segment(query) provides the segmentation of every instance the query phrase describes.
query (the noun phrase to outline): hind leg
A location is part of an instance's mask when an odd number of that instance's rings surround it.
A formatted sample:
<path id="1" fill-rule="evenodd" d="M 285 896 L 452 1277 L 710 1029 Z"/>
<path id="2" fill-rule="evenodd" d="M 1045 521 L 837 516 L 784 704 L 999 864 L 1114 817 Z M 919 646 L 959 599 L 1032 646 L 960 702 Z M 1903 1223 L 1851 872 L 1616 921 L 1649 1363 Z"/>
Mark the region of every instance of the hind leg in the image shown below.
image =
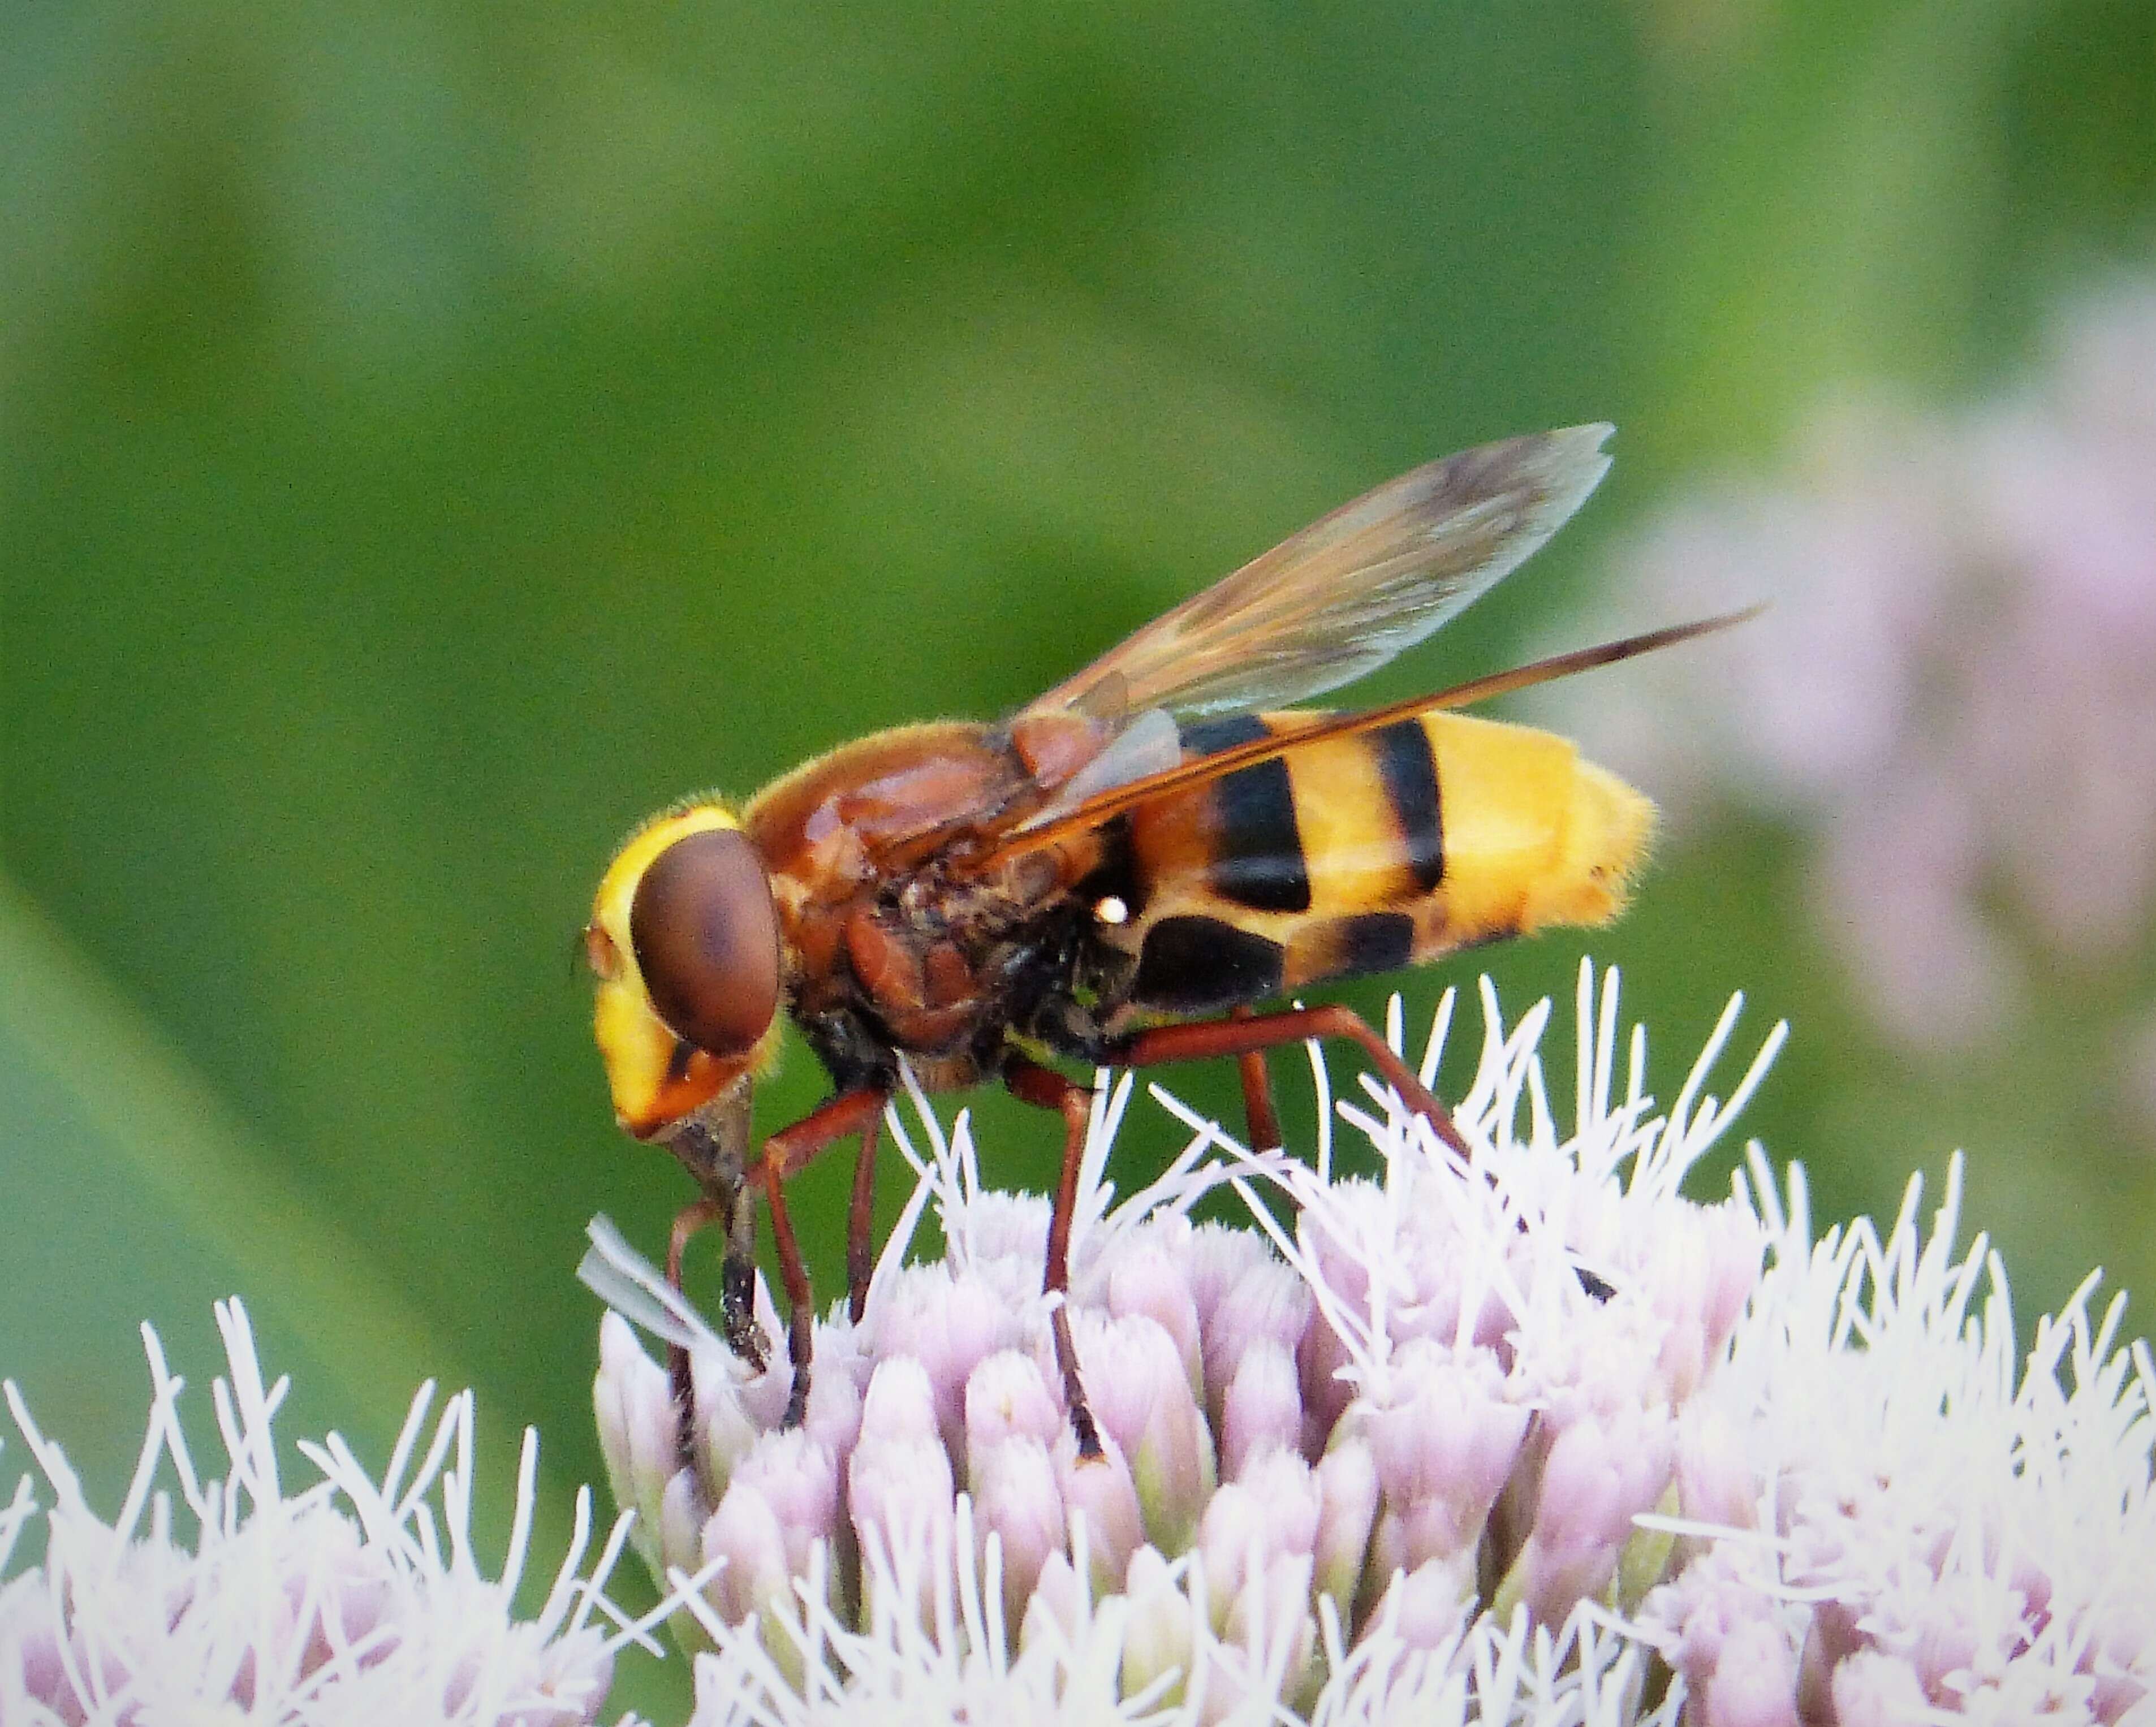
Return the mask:
<path id="1" fill-rule="evenodd" d="M 1464 1157 L 1469 1150 L 1448 1110 L 1362 1017 L 1343 1005 L 1330 1004 L 1263 1014 L 1235 1012 L 1227 1018 L 1155 1027 L 1133 1034 L 1111 1048 L 1106 1059 L 1114 1065 L 1137 1068 L 1235 1056 L 1241 1065 L 1247 1110 L 1253 1099 L 1251 1063 L 1255 1062 L 1265 1116 L 1272 1115 L 1263 1068 L 1264 1051 L 1314 1038 L 1345 1038 L 1356 1043 L 1409 1109 L 1429 1124 L 1442 1142 Z M 1260 1134 L 1258 1112 L 1250 1111 L 1254 1141 Z M 1271 1145 L 1279 1144 L 1276 1121 L 1267 1121 Z"/>

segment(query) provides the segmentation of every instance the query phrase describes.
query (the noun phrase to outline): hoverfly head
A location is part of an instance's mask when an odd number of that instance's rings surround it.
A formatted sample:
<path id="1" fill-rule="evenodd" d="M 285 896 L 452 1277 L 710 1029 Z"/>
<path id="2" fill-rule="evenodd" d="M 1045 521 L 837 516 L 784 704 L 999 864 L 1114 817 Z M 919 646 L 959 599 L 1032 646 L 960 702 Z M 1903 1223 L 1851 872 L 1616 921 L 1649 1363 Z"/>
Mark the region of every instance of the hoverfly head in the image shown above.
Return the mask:
<path id="1" fill-rule="evenodd" d="M 708 1127 L 745 1152 L 748 1085 L 776 1055 L 781 976 L 779 922 L 764 864 L 729 807 L 703 798 L 674 808 L 648 824 L 625 843 L 603 878 L 583 937 L 584 956 L 598 982 L 594 1024 L 619 1123 L 630 1135 L 674 1145 L 692 1120 L 717 1112 Z M 678 1147 L 694 1168 L 706 1159 Z"/>

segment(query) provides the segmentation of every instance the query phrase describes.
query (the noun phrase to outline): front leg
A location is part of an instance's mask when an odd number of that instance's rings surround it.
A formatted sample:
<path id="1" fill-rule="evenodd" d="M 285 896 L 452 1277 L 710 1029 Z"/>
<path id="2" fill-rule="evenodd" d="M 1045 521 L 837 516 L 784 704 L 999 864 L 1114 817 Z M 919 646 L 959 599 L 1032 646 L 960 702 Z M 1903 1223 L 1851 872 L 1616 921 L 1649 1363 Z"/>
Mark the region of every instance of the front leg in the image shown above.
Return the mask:
<path id="1" fill-rule="evenodd" d="M 706 1197 L 682 1208 L 676 1215 L 670 1232 L 665 1272 L 667 1285 L 678 1294 L 682 1293 L 685 1250 L 691 1238 L 712 1223 L 724 1222 L 731 1227 L 746 1207 L 746 1196 L 738 1191 L 731 1196 L 708 1191 Z M 693 1382 L 690 1352 L 683 1344 L 670 1343 L 667 1352 L 670 1387 L 677 1417 L 676 1447 L 680 1463 L 692 1463 L 696 1454 Z M 761 1340 L 750 1327 L 737 1335 L 721 1285 L 726 1338 L 735 1351 L 760 1371 L 767 1365 Z M 731 1273 L 734 1254 L 730 1244 L 726 1262 L 727 1273 Z"/>
<path id="2" fill-rule="evenodd" d="M 836 1097 L 768 1140 L 752 1173 L 760 1175 L 762 1194 L 768 1207 L 782 1279 L 788 1299 L 789 1355 L 794 1376 L 783 1425 L 797 1427 L 803 1418 L 810 1379 L 813 1345 L 813 1291 L 783 1194 L 786 1180 L 836 1141 L 857 1134 L 863 1137 L 863 1157 L 873 1157 L 875 1128 L 889 1096 L 879 1088 L 863 1088 Z"/>

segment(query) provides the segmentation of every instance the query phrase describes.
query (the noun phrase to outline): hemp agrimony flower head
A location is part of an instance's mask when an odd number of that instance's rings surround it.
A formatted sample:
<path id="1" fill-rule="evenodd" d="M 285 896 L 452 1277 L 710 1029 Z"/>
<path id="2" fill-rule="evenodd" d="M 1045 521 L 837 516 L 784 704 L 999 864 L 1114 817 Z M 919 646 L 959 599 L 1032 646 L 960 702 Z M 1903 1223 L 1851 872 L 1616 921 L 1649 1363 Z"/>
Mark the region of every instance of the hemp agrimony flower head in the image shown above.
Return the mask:
<path id="1" fill-rule="evenodd" d="M 525 1435 L 511 1545 L 498 1578 L 483 1576 L 470 1544 L 474 1404 L 469 1391 L 449 1399 L 429 1433 L 431 1386 L 417 1395 L 386 1472 L 376 1481 L 336 1435 L 299 1448 L 321 1478 L 295 1493 L 281 1479 L 272 1426 L 289 1382 L 264 1383 L 245 1311 L 236 1299 L 217 1309 L 229 1369 L 211 1390 L 229 1473 L 206 1478 L 184 1442 L 177 1408 L 183 1381 L 168 1371 L 157 1333 L 143 1326 L 153 1390 L 146 1434 L 124 1504 L 109 1525 L 93 1513 L 59 1447 L 40 1433 L 14 1384 L 5 1386 L 9 1407 L 54 1499 L 43 1511 L 45 1558 L 0 1588 L 0 1723 L 13 1727 L 264 1722 L 332 1727 L 464 1723 L 561 1727 L 595 1719 L 622 1643 L 648 1641 L 600 1592 L 628 1531 L 619 1521 L 588 1577 L 579 1571 L 591 1535 L 588 1495 L 579 1494 L 572 1542 L 536 1618 L 513 1617 L 535 1504 L 536 1436 Z M 0 1519 L 0 1567 L 41 1511 L 27 1475 Z"/>
<path id="2" fill-rule="evenodd" d="M 586 1276 L 643 1323 L 693 1349 L 693 1457 L 683 1463 L 665 1376 L 616 1314 L 603 1321 L 597 1400 L 616 1494 L 645 1509 L 639 1550 L 683 1591 L 676 1633 L 698 1648 L 696 1725 L 902 1720 L 1561 1724 L 1568 1727 L 1834 1727 L 1966 1720 L 2156 1727 L 2156 1368 L 2144 1344 L 2120 1349 L 2121 1300 L 2092 1320 L 2087 1284 L 2016 1370 L 2003 1269 L 1981 1242 L 1955 1257 L 1959 1166 L 1928 1241 L 1917 1227 L 1917 1184 L 1885 1239 L 1866 1220 L 1812 1239 L 1800 1172 L 1778 1186 L 1757 1145 L 1720 1206 L 1689 1202 L 1677 1186 L 1762 1075 L 1779 1027 L 1722 1105 L 1704 1092 L 1737 1007 L 1666 1109 L 1647 1095 L 1643 1035 L 1619 1043 L 1615 980 L 1582 973 L 1571 1130 L 1553 1119 L 1537 1054 L 1548 1003 L 1507 1033 L 1486 982 L 1481 1070 L 1455 1115 L 1471 1150 L 1458 1160 L 1379 1089 L 1339 1112 L 1382 1161 L 1374 1181 L 1337 1175 L 1323 1112 L 1311 1162 L 1245 1150 L 1156 1091 L 1194 1130 L 1185 1151 L 1147 1188 L 1116 1205 L 1100 1175 L 1130 1086 L 1099 1099 L 1073 1256 L 1073 1326 L 1107 1455 L 1081 1462 L 1065 1419 L 1039 1284 L 1046 1203 L 982 1187 L 964 1117 L 947 1136 L 916 1096 L 926 1146 L 900 1138 L 919 1181 L 856 1327 L 834 1306 L 803 1424 L 784 1431 L 787 1366 L 752 1377 L 602 1222 Z M 1192 1205 L 1224 1181 L 1249 1202 L 1250 1227 L 1190 1221 Z M 913 1227 L 934 1206 L 948 1248 L 942 1261 L 903 1263 Z M 1423 1067 L 1433 1074 L 1450 1016 L 1442 1009 Z"/>
<path id="3" fill-rule="evenodd" d="M 1635 1032 L 1620 1061 L 1615 985 L 1582 973 L 1576 1122 L 1561 1135 L 1536 1056 L 1548 1004 L 1507 1033 L 1486 984 L 1481 1068 L 1455 1112 L 1471 1151 L 1458 1158 L 1383 1090 L 1341 1112 L 1382 1160 L 1377 1179 L 1337 1176 L 1327 1118 L 1311 1161 L 1245 1150 L 1158 1092 L 1194 1136 L 1158 1180 L 1117 1205 L 1101 1175 L 1131 1084 L 1098 1094 L 1072 1246 L 1071 1325 L 1106 1455 L 1081 1458 L 1064 1407 L 1040 1281 L 1047 1202 L 983 1187 L 964 1116 L 947 1136 L 916 1096 L 925 1148 L 891 1125 L 919 1180 L 855 1326 L 839 1306 L 819 1328 L 805 1420 L 782 1427 L 791 1379 L 783 1347 L 753 1376 L 603 1223 L 586 1273 L 621 1309 L 692 1350 L 692 1457 L 684 1463 L 666 1377 L 614 1314 L 603 1325 L 598 1419 L 618 1499 L 643 1511 L 636 1541 L 662 1579 L 700 1578 L 676 1628 L 717 1652 L 699 1665 L 700 1720 L 821 1719 L 843 1704 L 877 1720 L 900 1705 L 974 1719 L 1024 1710 L 1205 1721 L 1283 1710 L 1355 1722 L 1409 1707 L 1456 1719 L 1553 1720 L 1640 1719 L 1648 1653 L 1610 1627 L 1666 1576 L 1676 1538 L 1635 1519 L 1679 1510 L 1680 1416 L 1711 1375 L 1758 1278 L 1766 1233 L 1748 1207 L 1689 1202 L 1677 1186 L 1762 1074 L 1779 1029 L 1725 1108 L 1702 1091 L 1735 1015 L 1666 1110 L 1645 1094 L 1644 1042 Z M 1255 1227 L 1191 1221 L 1192 1207 L 1224 1182 L 1245 1197 Z M 932 1205 L 947 1249 L 941 1261 L 904 1263 L 914 1225 Z M 1442 1012 L 1422 1066 L 1434 1075 L 1450 1015 Z"/>

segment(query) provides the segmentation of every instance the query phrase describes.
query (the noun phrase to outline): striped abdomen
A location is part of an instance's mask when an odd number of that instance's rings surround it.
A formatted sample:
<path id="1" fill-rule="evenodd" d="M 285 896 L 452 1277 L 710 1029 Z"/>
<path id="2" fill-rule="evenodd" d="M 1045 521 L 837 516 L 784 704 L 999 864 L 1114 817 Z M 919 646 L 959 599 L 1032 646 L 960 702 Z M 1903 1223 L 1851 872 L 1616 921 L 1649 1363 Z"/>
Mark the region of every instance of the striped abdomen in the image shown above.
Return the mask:
<path id="1" fill-rule="evenodd" d="M 1117 1005 L 1138 1012 L 1199 1013 L 1286 993 L 1321 981 L 1390 970 L 1553 923 L 1597 924 L 1616 914 L 1652 823 L 1651 805 L 1626 784 L 1579 757 L 1567 739 L 1533 729 L 1438 711 L 1361 734 L 1312 741 L 1204 785 L 1148 801 L 1111 824 L 1104 864 L 1086 884 L 1098 940 L 1137 958 L 1136 971 Z M 1202 756 L 1258 735 L 1288 735 L 1325 716 L 1291 712 L 1185 723 L 1185 757 Z"/>

